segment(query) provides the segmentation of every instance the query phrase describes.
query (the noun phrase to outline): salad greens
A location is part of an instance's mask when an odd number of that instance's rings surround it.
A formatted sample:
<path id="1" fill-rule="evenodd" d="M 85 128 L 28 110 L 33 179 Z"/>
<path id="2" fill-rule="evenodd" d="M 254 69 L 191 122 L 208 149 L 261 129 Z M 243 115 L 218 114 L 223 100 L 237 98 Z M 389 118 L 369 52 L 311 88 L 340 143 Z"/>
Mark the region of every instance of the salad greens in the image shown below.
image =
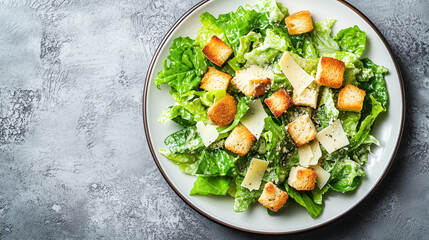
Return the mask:
<path id="1" fill-rule="evenodd" d="M 168 85 L 175 104 L 165 109 L 159 118 L 159 123 L 166 124 L 171 120 L 183 128 L 166 137 L 164 142 L 167 149 L 159 149 L 160 153 L 172 162 L 179 165 L 181 171 L 196 176 L 196 180 L 190 192 L 191 195 L 218 195 L 234 197 L 233 209 L 237 212 L 243 212 L 261 196 L 265 183 L 272 182 L 289 195 L 289 201 L 281 208 L 285 208 L 294 202 L 306 209 L 311 217 L 315 218 L 321 214 L 323 207 L 323 197 L 329 189 L 339 192 L 349 192 L 355 190 L 365 175 L 364 167 L 372 144 L 379 145 L 377 139 L 369 134 L 378 115 L 387 110 L 388 96 L 385 79 L 388 69 L 373 62 L 367 58 L 363 58 L 366 47 L 366 33 L 357 26 L 342 29 L 334 36 L 331 30 L 337 20 L 326 19 L 313 23 L 314 29 L 306 34 L 290 35 L 284 19 L 290 15 L 288 9 L 274 0 L 262 0 L 254 6 L 247 5 L 236 10 L 216 17 L 207 12 L 200 15 L 202 25 L 195 40 L 188 37 L 179 37 L 174 40 L 169 50 L 169 55 L 163 62 L 163 70 L 159 72 L 155 80 L 156 86 Z M 276 118 L 264 103 L 263 106 L 267 116 L 264 120 L 264 127 L 260 136 L 246 155 L 241 156 L 225 149 L 225 140 L 234 128 L 239 125 L 243 117 L 249 110 L 249 103 L 256 97 L 247 97 L 230 85 L 227 91 L 223 90 L 204 91 L 198 87 L 209 66 L 234 76 L 236 71 L 256 65 L 265 69 L 274 75 L 264 95 L 258 97 L 262 102 L 278 90 L 285 89 L 289 94 L 293 95 L 293 87 L 279 65 L 280 58 L 286 50 L 301 68 L 314 77 L 317 70 L 320 57 L 325 56 L 335 58 L 345 63 L 343 86 L 347 84 L 353 85 L 366 92 L 362 110 L 358 112 L 344 111 L 338 110 L 336 105 L 340 89 L 335 89 L 313 83 L 308 87 L 318 92 L 318 103 L 316 108 L 297 106 L 290 107 L 287 112 Z M 339 119 L 350 143 L 339 150 L 329 153 L 321 146 L 322 155 L 318 164 L 331 175 L 321 190 L 316 186 L 312 191 L 299 191 L 288 184 L 289 172 L 293 167 L 301 165 L 297 147 L 287 132 L 287 125 L 297 117 L 307 113 L 319 131 L 329 126 Z M 221 127 L 216 126 L 218 137 L 211 145 L 205 146 L 196 126 L 199 121 L 211 125 L 207 110 L 226 95 L 232 95 L 238 105 L 234 119 L 227 126 Z M 202 50 L 214 35 L 220 39 L 232 49 L 233 53 L 222 67 L 216 66 L 206 58 Z M 250 190 L 242 185 L 252 158 L 268 161 L 268 167 L 262 178 L 262 184 L 258 190 Z"/>

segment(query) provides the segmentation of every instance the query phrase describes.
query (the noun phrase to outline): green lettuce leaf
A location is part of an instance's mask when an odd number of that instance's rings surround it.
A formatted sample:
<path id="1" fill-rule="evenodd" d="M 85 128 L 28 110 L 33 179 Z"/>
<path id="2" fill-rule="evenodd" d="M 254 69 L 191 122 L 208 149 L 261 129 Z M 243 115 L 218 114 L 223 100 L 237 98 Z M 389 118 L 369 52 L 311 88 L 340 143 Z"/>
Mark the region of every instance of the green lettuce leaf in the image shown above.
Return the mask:
<path id="1" fill-rule="evenodd" d="M 374 122 L 379 114 L 384 111 L 384 110 L 380 103 L 371 95 L 370 94 L 371 104 L 371 113 L 367 116 L 365 118 L 360 125 L 359 129 L 355 136 L 352 138 L 351 143 L 349 146 L 349 151 L 351 151 L 357 148 L 362 144 L 363 144 L 368 137 L 371 130 L 371 128 Z"/>
<path id="2" fill-rule="evenodd" d="M 178 92 L 179 94 L 183 94 L 191 90 L 196 89 L 197 90 L 203 76 L 207 69 L 207 62 L 206 58 L 199 47 L 193 45 L 195 41 L 186 36 L 186 38 L 180 37 L 173 40 L 173 43 L 169 50 L 169 55 L 163 62 L 163 70 L 159 72 L 155 80 L 156 85 L 158 88 L 163 84 L 167 84 L 171 87 L 173 92 Z"/>
<path id="3" fill-rule="evenodd" d="M 235 159 L 229 155 L 229 154 L 222 150 L 217 150 L 213 152 L 210 152 L 204 149 L 201 154 L 200 162 L 196 172 L 196 174 L 212 176 L 224 176 L 228 174 L 235 166 Z"/>
<path id="4" fill-rule="evenodd" d="M 167 146 L 171 153 L 192 153 L 204 148 L 204 145 L 201 138 L 198 134 L 196 130 L 196 127 L 189 127 L 184 129 L 183 129 L 176 132 L 168 136 L 164 141 L 165 145 Z"/>
<path id="5" fill-rule="evenodd" d="M 212 90 L 208 92 L 205 93 L 200 97 L 203 104 L 209 107 L 213 105 L 215 102 L 220 100 L 227 95 L 226 91 L 222 89 L 223 90 Z"/>
<path id="6" fill-rule="evenodd" d="M 232 49 L 237 53 L 239 46 L 240 37 L 247 35 L 250 31 L 258 29 L 259 30 L 266 29 L 270 25 L 268 17 L 266 13 L 260 13 L 254 10 L 247 10 L 240 6 L 235 12 L 231 12 L 226 14 L 220 14 L 216 20 L 213 16 L 212 22 L 224 32 Z"/>
<path id="7" fill-rule="evenodd" d="M 324 128 L 328 126 L 333 123 L 337 118 L 338 120 L 339 112 L 336 108 L 332 89 L 328 87 L 322 87 L 319 106 L 316 113 L 319 119 L 322 128 Z"/>
<path id="8" fill-rule="evenodd" d="M 352 137 L 356 135 L 357 131 L 357 127 L 359 123 L 361 116 L 360 112 L 341 111 L 338 118 L 340 119 L 342 123 L 342 127 L 349 137 Z"/>
<path id="9" fill-rule="evenodd" d="M 190 195 L 222 195 L 226 195 L 227 191 L 228 191 L 231 180 L 232 179 L 228 177 L 218 176 L 198 176 L 196 182 L 195 180 L 194 185 L 191 190 Z"/>
<path id="10" fill-rule="evenodd" d="M 289 48 L 290 46 L 288 42 L 289 39 L 279 34 L 279 31 L 276 32 L 269 28 L 266 32 L 266 36 L 263 43 L 255 48 L 250 52 L 244 54 L 244 58 L 247 60 L 247 64 L 251 64 L 264 65 L 271 62 Z"/>
<path id="11" fill-rule="evenodd" d="M 349 159 L 342 159 L 341 161 L 337 161 L 334 167 L 330 173 L 331 174 L 330 179 L 328 183 L 330 188 L 338 192 L 347 192 L 352 191 L 359 185 L 361 177 L 365 176 L 365 173 L 361 166 L 356 162 Z"/>
<path id="12" fill-rule="evenodd" d="M 260 33 L 256 33 L 252 31 L 247 34 L 247 35 L 240 37 L 240 42 L 238 50 L 234 58 L 238 63 L 245 63 L 246 59 L 244 58 L 244 54 L 248 53 L 253 48 L 260 44 L 261 38 L 262 40 L 262 36 Z M 231 60 L 227 63 L 231 64 L 235 61 Z"/>
<path id="13" fill-rule="evenodd" d="M 377 65 L 367 58 L 362 60 L 363 67 L 367 69 L 371 69 L 374 75 L 367 81 L 359 83 L 359 88 L 366 91 L 367 96 L 365 100 L 366 103 L 370 102 L 369 95 L 373 96 L 381 105 L 385 109 L 388 101 L 388 95 L 385 78 L 383 77 L 388 73 L 388 69 L 382 66 Z M 362 110 L 365 112 L 365 108 Z"/>
<path id="14" fill-rule="evenodd" d="M 319 57 L 326 55 L 324 54 L 334 53 L 340 51 L 340 48 L 338 44 L 331 36 L 332 28 L 336 21 L 337 20 L 331 19 L 325 19 L 323 20 L 318 22 L 314 22 L 314 29 L 311 35 L 312 37 L 312 41 L 316 50 L 318 51 L 319 55 Z"/>
<path id="15" fill-rule="evenodd" d="M 274 0 L 260 0 L 258 4 L 252 6 L 250 5 L 245 5 L 246 9 L 252 9 L 258 12 L 263 13 L 267 13 L 270 23 L 274 24 L 278 23 L 284 19 L 287 14 L 288 16 L 288 9 L 283 7 L 282 3 L 278 3 Z"/>
<path id="16" fill-rule="evenodd" d="M 251 191 L 248 189 L 240 186 L 243 179 L 241 179 L 237 178 L 236 182 L 237 188 L 237 190 L 235 194 L 235 197 L 233 209 L 236 212 L 243 212 L 247 210 L 250 204 L 256 202 L 259 198 L 262 193 L 262 189 L 264 185 L 265 184 L 261 184 L 261 188 L 259 190 L 255 190 Z"/>
<path id="17" fill-rule="evenodd" d="M 210 123 L 210 120 L 207 114 L 207 107 L 203 102 L 201 98 L 203 95 L 207 93 L 208 92 L 202 91 L 190 91 L 184 94 L 173 93 L 172 95 L 177 104 L 181 106 L 185 109 L 191 114 L 192 114 L 195 121 L 202 121 L 206 124 Z"/>
<path id="18" fill-rule="evenodd" d="M 160 149 L 159 152 L 172 162 L 179 165 L 179 169 L 184 172 L 191 175 L 194 175 L 199 164 L 200 157 L 201 153 L 176 153 L 174 154 L 169 151 L 170 150 Z"/>
<path id="19" fill-rule="evenodd" d="M 316 49 L 311 38 L 307 35 L 308 36 L 305 36 L 303 48 L 303 57 L 307 59 L 314 59 L 318 58 L 318 54 Z"/>
<path id="20" fill-rule="evenodd" d="M 317 187 L 314 188 L 311 192 L 312 197 L 315 204 L 322 205 L 323 203 L 323 195 L 329 190 L 329 186 L 327 185 L 326 185 L 321 189 L 320 189 Z"/>
<path id="21" fill-rule="evenodd" d="M 163 111 L 161 115 L 158 120 L 158 121 L 164 125 L 170 120 L 172 120 L 177 123 L 184 127 L 192 126 L 196 124 L 196 121 L 194 120 L 194 116 L 182 106 L 180 105 L 174 105 L 176 106 L 171 106 Z"/>
<path id="22" fill-rule="evenodd" d="M 216 26 L 215 21 L 216 21 L 214 17 L 210 14 L 206 12 L 200 15 L 200 20 L 202 24 L 202 27 L 198 30 L 197 35 L 195 42 L 195 45 L 199 46 L 201 49 L 210 41 L 211 37 L 215 35 L 216 36 L 223 41 L 228 44 L 229 44 L 228 39 L 227 39 L 223 30 Z"/>
<path id="23" fill-rule="evenodd" d="M 339 44 L 342 52 L 343 51 L 350 52 L 355 54 L 359 56 L 358 57 L 362 56 L 363 53 L 365 49 L 366 43 L 366 33 L 362 31 L 359 27 L 355 25 L 354 27 L 347 28 L 340 31 L 337 34 L 334 38 Z"/>
<path id="24" fill-rule="evenodd" d="M 311 192 L 298 191 L 291 187 L 286 183 L 284 183 L 286 191 L 291 198 L 295 200 L 298 204 L 306 208 L 308 212 L 312 218 L 315 218 L 320 215 L 320 214 L 322 210 L 322 205 L 318 204 L 315 203 L 309 193 Z"/>

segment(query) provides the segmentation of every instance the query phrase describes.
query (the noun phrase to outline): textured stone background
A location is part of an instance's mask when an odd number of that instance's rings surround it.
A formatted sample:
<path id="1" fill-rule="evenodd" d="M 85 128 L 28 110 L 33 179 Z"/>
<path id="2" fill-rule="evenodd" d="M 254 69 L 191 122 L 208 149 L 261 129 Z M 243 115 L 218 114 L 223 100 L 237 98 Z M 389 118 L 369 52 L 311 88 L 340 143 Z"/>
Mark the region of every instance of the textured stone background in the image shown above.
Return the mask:
<path id="1" fill-rule="evenodd" d="M 181 238 L 212 239 L 244 239 L 258 236 L 233 230 L 217 224 L 200 215 L 184 203 L 167 184 L 154 164 L 145 141 L 141 117 L 141 97 L 146 70 L 155 48 L 171 24 L 198 1 L 168 0 L 87 1 L 51 0 L 0 0 L 0 239 L 81 239 L 108 238 L 125 239 L 138 238 L 177 239 Z M 349 214 L 331 224 L 310 232 L 294 235 L 295 239 L 323 238 L 390 239 L 428 239 L 429 231 L 429 6 L 428 0 L 396 0 L 390 1 L 355 0 L 349 1 L 370 18 L 387 38 L 402 68 L 407 96 L 407 120 L 404 139 L 394 165 L 379 189 Z"/>

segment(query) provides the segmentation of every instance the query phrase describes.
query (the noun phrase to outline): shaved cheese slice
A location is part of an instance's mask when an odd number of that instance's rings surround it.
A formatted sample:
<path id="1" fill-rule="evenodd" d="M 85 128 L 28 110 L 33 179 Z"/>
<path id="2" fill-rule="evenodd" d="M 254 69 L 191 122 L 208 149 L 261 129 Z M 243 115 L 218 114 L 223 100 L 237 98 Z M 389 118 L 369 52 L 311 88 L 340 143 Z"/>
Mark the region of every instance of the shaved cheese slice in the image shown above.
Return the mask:
<path id="1" fill-rule="evenodd" d="M 310 161 L 309 165 L 317 165 L 319 160 L 322 156 L 322 154 L 319 143 L 317 140 L 313 140 L 310 145 L 313 155 L 312 159 Z"/>
<path id="2" fill-rule="evenodd" d="M 318 133 L 317 134 L 317 139 L 328 152 L 329 153 L 331 153 L 349 144 L 349 141 L 345 132 L 344 131 L 340 120 L 337 120 L 331 125 L 324 129 Z"/>
<path id="3" fill-rule="evenodd" d="M 297 95 L 300 95 L 314 80 L 315 79 L 299 66 L 288 52 L 285 52 L 282 57 L 279 63 L 280 66 L 285 75 L 289 81 L 292 85 Z"/>
<path id="4" fill-rule="evenodd" d="M 241 186 L 246 188 L 250 190 L 258 190 L 260 187 L 262 179 L 269 163 L 269 162 L 254 158 L 253 158 L 250 164 L 249 168 L 243 181 L 241 185 Z"/>
<path id="5" fill-rule="evenodd" d="M 204 144 L 207 147 L 212 143 L 216 141 L 219 136 L 219 133 L 214 125 L 209 125 L 211 124 L 205 125 L 204 124 L 204 123 L 200 121 L 196 124 L 197 131 L 200 137 L 201 137 Z"/>
<path id="6" fill-rule="evenodd" d="M 306 167 L 308 167 L 311 160 L 312 160 L 313 156 L 313 152 L 311 147 L 310 144 L 306 144 L 298 148 L 299 162 L 300 165 Z"/>
<path id="7" fill-rule="evenodd" d="M 316 173 L 316 183 L 320 190 L 321 189 L 322 189 L 328 181 L 330 177 L 330 173 L 328 172 L 318 165 L 315 165 L 311 167 Z"/>
<path id="8" fill-rule="evenodd" d="M 261 102 L 260 99 L 259 99 L 249 102 L 249 109 L 243 117 L 242 116 L 241 122 L 256 138 L 258 140 L 264 128 L 264 119 L 268 116 L 265 111 Z"/>

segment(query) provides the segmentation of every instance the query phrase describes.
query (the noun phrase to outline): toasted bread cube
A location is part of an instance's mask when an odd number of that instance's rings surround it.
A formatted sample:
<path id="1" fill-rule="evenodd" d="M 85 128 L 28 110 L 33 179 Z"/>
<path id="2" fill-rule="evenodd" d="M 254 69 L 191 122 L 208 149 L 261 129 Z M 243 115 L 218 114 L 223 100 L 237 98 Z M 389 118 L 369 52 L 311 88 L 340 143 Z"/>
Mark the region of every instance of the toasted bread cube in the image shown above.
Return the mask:
<path id="1" fill-rule="evenodd" d="M 204 91 L 219 90 L 227 90 L 229 84 L 232 77 L 228 74 L 218 70 L 212 67 L 208 67 L 208 71 L 207 72 L 204 76 L 200 84 L 200 88 L 206 90 Z"/>
<path id="2" fill-rule="evenodd" d="M 267 105 L 273 114 L 276 118 L 278 117 L 290 107 L 294 105 L 291 98 L 287 92 L 283 89 L 280 89 L 264 100 L 264 101 Z"/>
<path id="3" fill-rule="evenodd" d="M 249 97 L 257 97 L 265 93 L 269 84 L 270 84 L 273 77 L 272 73 L 268 72 L 262 68 L 254 65 L 246 69 L 241 70 L 237 71 L 235 77 L 231 81 L 232 85 Z"/>
<path id="4" fill-rule="evenodd" d="M 312 169 L 299 166 L 297 167 L 292 167 L 291 172 L 290 170 L 288 181 L 288 185 L 300 191 L 302 190 L 307 191 L 313 190 L 314 189 L 317 175 L 315 171 Z"/>
<path id="5" fill-rule="evenodd" d="M 266 183 L 263 191 L 259 199 L 258 198 L 258 202 L 267 208 L 275 212 L 277 212 L 286 202 L 288 198 L 288 194 L 284 191 L 279 188 L 274 184 L 271 182 L 267 182 L 269 183 Z"/>
<path id="6" fill-rule="evenodd" d="M 344 75 L 345 67 L 345 63 L 341 61 L 334 58 L 326 57 L 321 57 L 319 62 L 318 64 L 315 82 L 316 83 L 320 85 L 327 86 L 333 88 L 340 88 L 342 85 Z"/>
<path id="7" fill-rule="evenodd" d="M 225 142 L 225 148 L 234 153 L 238 154 L 242 156 L 246 155 L 250 150 L 252 146 L 255 139 L 254 135 L 243 125 L 241 123 L 235 127 L 232 131 L 227 138 Z"/>
<path id="8" fill-rule="evenodd" d="M 224 63 L 229 57 L 233 52 L 233 50 L 224 42 L 216 36 L 214 35 L 208 43 L 202 50 L 208 59 L 218 66 L 222 66 Z"/>
<path id="9" fill-rule="evenodd" d="M 296 91 L 294 90 L 293 98 L 293 102 L 295 105 L 302 106 L 306 106 L 311 107 L 315 109 L 317 108 L 318 92 L 320 87 L 318 86 L 314 87 L 316 88 L 306 88 L 300 95 L 296 94 Z"/>
<path id="10" fill-rule="evenodd" d="M 290 35 L 295 35 L 304 33 L 309 32 L 313 30 L 313 25 L 311 16 L 309 11 L 305 9 L 305 11 L 296 12 L 285 19 L 287 25 L 288 31 Z"/>
<path id="11" fill-rule="evenodd" d="M 313 123 L 308 115 L 302 115 L 294 120 L 294 121 L 288 124 L 288 131 L 294 141 L 299 148 L 301 146 L 316 138 L 316 134 L 317 134 L 315 127 Z"/>
<path id="12" fill-rule="evenodd" d="M 220 100 L 216 102 L 208 109 L 207 113 L 209 117 L 212 122 L 213 123 L 221 127 L 223 127 L 229 124 L 234 120 L 237 110 L 237 103 L 233 97 L 229 95 L 227 95 Z"/>
<path id="13" fill-rule="evenodd" d="M 337 109 L 341 110 L 342 111 L 350 111 L 359 112 L 362 110 L 364 98 L 365 98 L 366 92 L 353 85 L 349 84 L 347 84 L 339 93 L 338 98 Z"/>

